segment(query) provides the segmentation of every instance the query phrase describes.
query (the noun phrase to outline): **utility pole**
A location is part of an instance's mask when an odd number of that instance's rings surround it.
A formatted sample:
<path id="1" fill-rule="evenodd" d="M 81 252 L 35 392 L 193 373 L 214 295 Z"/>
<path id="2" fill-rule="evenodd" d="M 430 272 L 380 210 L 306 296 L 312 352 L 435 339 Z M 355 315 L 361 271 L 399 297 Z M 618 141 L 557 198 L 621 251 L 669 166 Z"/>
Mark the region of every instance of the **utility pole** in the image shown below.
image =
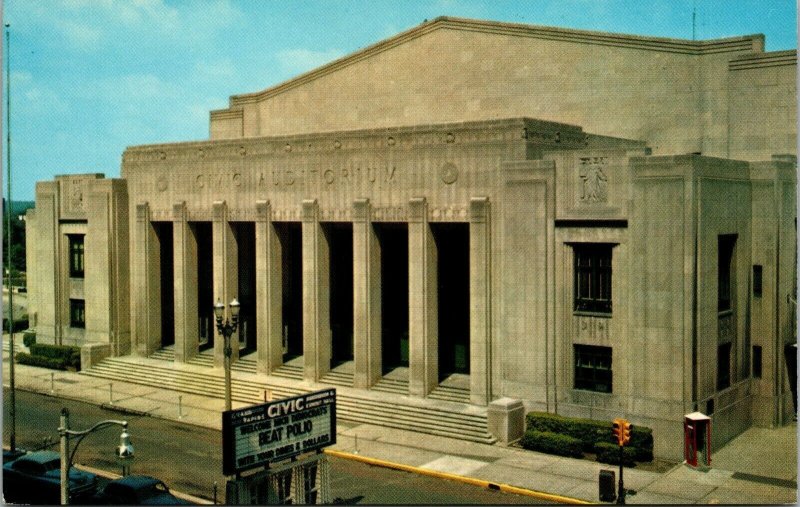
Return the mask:
<path id="1" fill-rule="evenodd" d="M 10 24 L 6 23 L 6 85 L 6 128 L 7 138 L 6 155 L 7 177 L 7 239 L 8 283 L 9 313 L 8 319 L 10 355 L 9 365 L 10 387 L 10 448 L 12 452 L 16 450 L 16 410 L 15 387 L 15 358 L 13 292 L 11 284 L 12 280 L 11 276 L 12 266 L 11 257 L 12 253 L 11 248 L 12 239 L 11 226 L 12 207 L 11 202 L 11 154 L 10 117 Z"/>

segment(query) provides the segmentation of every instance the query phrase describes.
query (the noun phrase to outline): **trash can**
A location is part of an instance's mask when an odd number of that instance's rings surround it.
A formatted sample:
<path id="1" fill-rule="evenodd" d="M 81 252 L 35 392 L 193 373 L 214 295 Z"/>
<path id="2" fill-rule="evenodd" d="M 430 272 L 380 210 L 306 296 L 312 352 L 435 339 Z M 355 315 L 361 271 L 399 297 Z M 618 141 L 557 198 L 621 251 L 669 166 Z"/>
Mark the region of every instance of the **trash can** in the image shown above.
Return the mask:
<path id="1" fill-rule="evenodd" d="M 600 470 L 599 475 L 599 500 L 603 502 L 614 502 L 616 499 L 616 491 L 615 472 L 612 470 Z"/>

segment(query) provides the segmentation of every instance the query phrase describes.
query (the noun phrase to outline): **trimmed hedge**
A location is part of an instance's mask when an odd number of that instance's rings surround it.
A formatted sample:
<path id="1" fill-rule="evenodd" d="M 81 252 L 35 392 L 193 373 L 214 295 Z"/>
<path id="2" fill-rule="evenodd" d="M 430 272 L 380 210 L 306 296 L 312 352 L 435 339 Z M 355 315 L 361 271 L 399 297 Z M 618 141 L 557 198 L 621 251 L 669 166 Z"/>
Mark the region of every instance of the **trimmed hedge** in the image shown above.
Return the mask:
<path id="1" fill-rule="evenodd" d="M 526 428 L 542 432 L 550 432 L 572 437 L 580 441 L 583 452 L 595 452 L 595 444 L 606 443 L 617 447 L 613 439 L 611 421 L 601 421 L 586 419 L 565 417 L 560 415 L 542 412 L 531 412 L 526 415 Z M 633 425 L 629 447 L 635 450 L 636 461 L 653 461 L 653 438 L 651 429 L 643 426 Z M 617 463 L 619 458 L 615 458 Z"/>
<path id="2" fill-rule="evenodd" d="M 23 315 L 20 317 L 15 317 L 14 322 L 13 331 L 15 332 L 27 329 L 29 325 L 28 315 Z M 3 317 L 2 326 L 3 331 L 8 331 L 8 324 L 9 320 L 7 317 Z"/>
<path id="3" fill-rule="evenodd" d="M 536 451 L 570 457 L 582 458 L 583 454 L 581 441 L 569 436 L 545 431 L 527 430 L 523 436 L 520 442 L 523 448 Z"/>
<path id="4" fill-rule="evenodd" d="M 52 358 L 41 356 L 37 356 L 22 352 L 17 352 L 15 356 L 17 363 L 22 364 L 52 369 L 65 370 L 67 369 L 67 362 L 63 359 Z"/>
<path id="5" fill-rule="evenodd" d="M 615 465 L 619 465 L 620 458 L 619 454 L 619 445 L 614 443 L 598 442 L 595 446 L 594 451 L 597 457 L 597 461 Z M 635 466 L 636 457 L 638 453 L 639 449 L 633 447 L 627 446 L 623 448 L 623 465 L 629 467 Z"/>
<path id="6" fill-rule="evenodd" d="M 23 334 L 23 343 L 26 347 L 30 347 L 31 345 L 36 343 L 36 333 L 32 331 L 28 331 Z"/>
<path id="7" fill-rule="evenodd" d="M 36 356 L 63 361 L 65 366 L 80 370 L 81 358 L 80 348 L 75 346 L 64 346 L 45 344 L 40 344 L 34 343 L 29 347 L 31 355 Z"/>

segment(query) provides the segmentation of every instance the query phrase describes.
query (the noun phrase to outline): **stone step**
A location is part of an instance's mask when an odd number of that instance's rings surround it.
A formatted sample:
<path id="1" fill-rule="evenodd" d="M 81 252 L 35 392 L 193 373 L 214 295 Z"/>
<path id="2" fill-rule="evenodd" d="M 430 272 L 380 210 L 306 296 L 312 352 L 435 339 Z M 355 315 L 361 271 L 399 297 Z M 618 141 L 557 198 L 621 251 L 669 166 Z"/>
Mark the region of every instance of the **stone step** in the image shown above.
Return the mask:
<path id="1" fill-rule="evenodd" d="M 333 385 L 338 385 L 346 387 L 353 387 L 354 377 L 353 373 L 333 371 L 329 371 L 327 374 L 320 379 L 320 383 L 332 384 Z"/>
<path id="2" fill-rule="evenodd" d="M 398 425 L 383 423 L 384 426 L 401 427 L 400 423 L 413 426 L 426 419 L 431 428 L 438 428 L 440 434 L 469 434 L 476 437 L 483 437 L 485 420 L 479 416 L 455 413 L 442 415 L 428 409 L 416 407 L 400 408 L 396 405 L 360 399 L 356 400 L 339 396 L 338 407 L 341 417 L 345 419 L 371 421 L 393 421 Z M 200 383 L 193 379 L 184 379 L 169 375 L 155 375 L 149 370 L 142 371 L 148 380 L 144 384 L 162 387 L 167 386 L 171 389 L 216 397 L 224 396 L 224 381 L 219 381 L 214 384 Z M 237 401 L 257 403 L 263 400 L 263 388 L 232 382 L 232 398 Z M 127 381 L 130 377 L 130 369 L 123 371 L 112 368 L 92 368 L 86 374 L 114 380 Z M 301 394 L 301 390 L 271 388 L 274 398 L 281 398 Z"/>
<path id="3" fill-rule="evenodd" d="M 408 395 L 409 385 L 407 380 L 383 377 L 383 378 L 370 388 L 372 389 L 370 390 L 395 394 Z"/>
<path id="4" fill-rule="evenodd" d="M 303 380 L 303 368 L 295 365 L 283 364 L 272 372 L 272 375 L 284 378 L 296 380 Z"/>
<path id="5" fill-rule="evenodd" d="M 450 401 L 458 403 L 469 403 L 470 399 L 470 391 L 462 388 L 439 385 L 428 395 L 428 398 L 436 399 L 446 401 Z"/>
<path id="6" fill-rule="evenodd" d="M 406 400 L 380 400 L 337 393 L 337 416 L 345 420 L 457 438 L 484 443 L 492 443 L 496 440 L 486 431 L 486 414 L 462 412 L 463 404 L 431 407 L 408 404 Z M 224 377 L 219 368 L 212 374 L 176 368 L 171 364 L 163 364 L 161 360 L 147 362 L 126 360 L 122 358 L 108 358 L 96 366 L 81 373 L 95 377 L 130 382 L 178 391 L 220 398 L 224 397 Z M 261 381 L 233 378 L 232 383 L 232 395 L 234 400 L 247 403 L 262 402 L 265 389 L 270 389 L 275 399 L 302 394 L 306 389 L 277 386 Z M 302 368 L 284 364 L 284 369 L 302 373 Z M 348 376 L 347 372 L 330 372 L 339 374 L 334 376 L 340 378 Z M 386 383 L 401 386 L 403 381 Z"/>

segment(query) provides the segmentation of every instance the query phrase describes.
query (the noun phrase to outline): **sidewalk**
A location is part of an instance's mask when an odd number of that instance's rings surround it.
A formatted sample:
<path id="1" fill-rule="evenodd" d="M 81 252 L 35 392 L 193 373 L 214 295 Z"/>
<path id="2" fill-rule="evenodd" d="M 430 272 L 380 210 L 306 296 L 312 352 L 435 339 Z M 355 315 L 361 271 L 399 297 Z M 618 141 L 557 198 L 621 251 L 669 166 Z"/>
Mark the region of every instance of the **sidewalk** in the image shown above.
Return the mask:
<path id="1" fill-rule="evenodd" d="M 336 456 L 380 461 L 383 465 L 406 469 L 412 467 L 423 473 L 460 476 L 481 484 L 485 481 L 494 487 L 504 485 L 561 496 L 567 503 L 578 501 L 598 502 L 598 476 L 601 469 L 617 469 L 613 466 L 595 462 L 560 457 L 499 445 L 488 445 L 346 421 L 338 424 Z M 637 490 L 637 495 L 626 498 L 628 504 L 753 503 L 797 503 L 797 452 L 796 423 L 786 427 L 774 429 L 751 428 L 712 456 L 712 469 L 705 472 L 678 465 L 664 473 L 625 468 L 625 489 Z M 225 400 L 173 392 L 114 380 L 111 393 L 108 380 L 93 378 L 78 373 L 57 371 L 17 364 L 15 371 L 18 389 L 88 402 L 210 428 L 220 429 Z M 3 382 L 8 387 L 7 369 L 8 353 L 4 351 Z M 246 405 L 234 402 L 234 409 Z"/>

